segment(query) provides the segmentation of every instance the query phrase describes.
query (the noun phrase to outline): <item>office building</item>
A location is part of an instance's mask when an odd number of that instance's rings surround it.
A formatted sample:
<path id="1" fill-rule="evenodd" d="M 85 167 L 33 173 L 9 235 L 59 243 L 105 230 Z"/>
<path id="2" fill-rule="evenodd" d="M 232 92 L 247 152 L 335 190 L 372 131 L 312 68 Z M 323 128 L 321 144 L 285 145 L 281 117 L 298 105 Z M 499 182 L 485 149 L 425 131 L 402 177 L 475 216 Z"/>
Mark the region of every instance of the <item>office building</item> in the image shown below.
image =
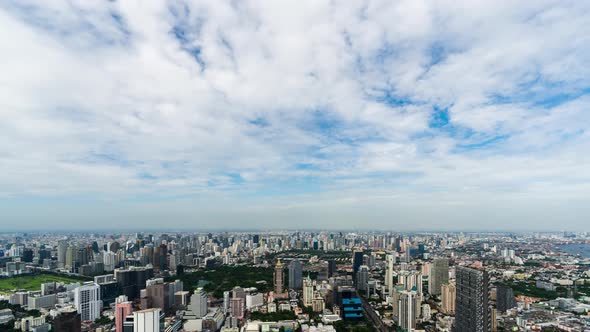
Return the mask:
<path id="1" fill-rule="evenodd" d="M 455 283 L 450 283 L 448 284 L 443 284 L 441 287 L 441 303 L 442 309 L 441 307 L 443 313 L 453 315 L 455 312 L 456 289 Z"/>
<path id="2" fill-rule="evenodd" d="M 156 308 L 149 309 L 133 312 L 134 332 L 158 332 L 163 331 L 162 327 L 163 319 L 163 315 L 160 308 Z"/>
<path id="3" fill-rule="evenodd" d="M 361 265 L 357 273 L 357 290 L 366 292 L 367 291 L 367 287 L 369 274 L 369 270 L 368 266 L 364 265 Z"/>
<path id="4" fill-rule="evenodd" d="M 63 311 L 57 316 L 53 320 L 53 330 L 61 332 L 81 332 L 81 315 L 74 310 L 69 311 Z"/>
<path id="5" fill-rule="evenodd" d="M 202 288 L 198 288 L 191 297 L 190 302 L 188 309 L 194 314 L 196 318 L 202 318 L 207 314 L 208 310 L 208 305 L 207 301 L 208 299 L 207 294 Z"/>
<path id="6" fill-rule="evenodd" d="M 152 278 L 154 273 L 152 268 L 142 267 L 132 267 L 128 269 L 116 269 L 114 273 L 115 278 L 121 290 L 121 293 L 129 298 L 130 302 L 140 298 L 140 290 L 146 288 L 146 281 L 151 278 Z"/>
<path id="7" fill-rule="evenodd" d="M 290 262 L 289 267 L 289 289 L 301 289 L 303 280 L 302 273 L 302 265 L 300 261 L 296 259 L 295 259 Z"/>
<path id="8" fill-rule="evenodd" d="M 357 250 L 353 252 L 353 279 L 356 283 L 356 275 L 361 265 L 363 265 L 363 261 L 364 255 L 362 251 L 358 250 Z"/>
<path id="9" fill-rule="evenodd" d="M 455 327 L 452 332 L 489 332 L 491 328 L 488 287 L 488 275 L 486 270 L 460 266 L 456 268 L 456 290 Z"/>
<path id="10" fill-rule="evenodd" d="M 230 303 L 230 315 L 238 319 L 243 319 L 244 317 L 244 299 L 240 298 L 231 298 Z"/>
<path id="11" fill-rule="evenodd" d="M 395 274 L 394 270 L 395 260 L 395 256 L 392 254 L 387 254 L 386 257 L 386 267 L 385 278 L 384 283 L 385 281 L 385 286 L 389 295 L 391 296 L 393 291 L 394 286 L 394 279 L 393 279 Z"/>
<path id="12" fill-rule="evenodd" d="M 399 326 L 405 331 L 412 332 L 416 327 L 417 317 L 419 316 L 417 308 L 419 308 L 420 304 L 416 291 L 402 290 L 404 291 L 399 292 L 399 306 L 398 304 L 399 312 L 398 316 L 399 322 Z"/>
<path id="13" fill-rule="evenodd" d="M 131 302 L 127 301 L 127 299 L 124 295 L 117 298 L 115 309 L 115 322 L 116 332 L 124 332 L 123 328 L 123 324 L 127 316 L 131 315 L 133 311 L 133 307 Z"/>
<path id="14" fill-rule="evenodd" d="M 100 287 L 96 283 L 92 282 L 88 282 L 74 290 L 74 303 L 78 313 L 80 313 L 82 321 L 93 321 L 101 316 L 100 314 L 103 303 L 100 297 Z"/>
<path id="15" fill-rule="evenodd" d="M 499 312 L 505 312 L 517 306 L 513 290 L 507 286 L 497 286 L 496 291 L 496 307 Z"/>
<path id="16" fill-rule="evenodd" d="M 280 260 L 279 259 L 275 267 L 274 276 L 273 281 L 274 279 L 274 290 L 277 295 L 283 293 L 284 289 L 284 269 L 282 264 Z"/>
<path id="17" fill-rule="evenodd" d="M 314 297 L 314 291 L 313 282 L 310 278 L 309 276 L 303 280 L 303 306 L 308 307 L 312 306 L 312 301 Z"/>
<path id="18" fill-rule="evenodd" d="M 430 295 L 437 295 L 437 296 L 441 294 L 441 286 L 448 282 L 449 270 L 448 259 L 435 259 L 430 268 L 429 274 L 428 285 L 428 291 Z"/>

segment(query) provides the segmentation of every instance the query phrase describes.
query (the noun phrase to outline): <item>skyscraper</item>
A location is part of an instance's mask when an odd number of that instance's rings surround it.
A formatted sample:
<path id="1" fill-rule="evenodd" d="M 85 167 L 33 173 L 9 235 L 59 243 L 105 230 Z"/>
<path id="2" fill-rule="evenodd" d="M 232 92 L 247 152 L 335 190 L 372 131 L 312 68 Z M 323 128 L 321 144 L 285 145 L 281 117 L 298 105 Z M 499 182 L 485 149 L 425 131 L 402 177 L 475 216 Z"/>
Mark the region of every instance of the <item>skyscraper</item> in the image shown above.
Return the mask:
<path id="1" fill-rule="evenodd" d="M 161 323 L 160 319 L 161 315 L 161 310 L 158 308 L 149 309 L 133 312 L 134 322 L 134 332 L 161 332 Z"/>
<path id="2" fill-rule="evenodd" d="M 59 240 L 58 243 L 57 249 L 58 263 L 59 267 L 64 267 L 66 263 L 66 256 L 67 248 L 68 246 L 66 241 L 64 240 Z"/>
<path id="3" fill-rule="evenodd" d="M 368 266 L 364 265 L 361 265 L 357 273 L 357 289 L 361 291 L 367 291 L 367 287 L 369 270 Z"/>
<path id="4" fill-rule="evenodd" d="M 228 312 L 229 311 L 230 299 L 230 292 L 228 291 L 224 291 L 223 296 L 223 312 L 224 314 Z"/>
<path id="5" fill-rule="evenodd" d="M 312 306 L 313 297 L 314 294 L 313 283 L 309 276 L 303 281 L 303 305 L 307 307 Z"/>
<path id="6" fill-rule="evenodd" d="M 364 257 L 363 251 L 359 250 L 355 250 L 353 254 L 353 280 L 357 281 L 356 280 L 356 275 L 361 265 L 363 265 L 363 255 Z"/>
<path id="7" fill-rule="evenodd" d="M 238 319 L 243 319 L 244 317 L 244 299 L 238 297 L 238 298 L 235 297 L 230 299 L 230 315 Z"/>
<path id="8" fill-rule="evenodd" d="M 394 285 L 393 280 L 394 274 L 395 256 L 392 254 L 388 254 L 386 257 L 386 264 L 387 262 L 385 277 L 385 286 L 390 295 L 390 297 L 393 292 Z"/>
<path id="9" fill-rule="evenodd" d="M 434 295 L 441 295 L 441 285 L 448 282 L 449 271 L 448 260 L 446 259 L 436 259 L 433 263 L 430 268 L 430 272 L 428 282 L 428 290 L 429 294 Z"/>
<path id="10" fill-rule="evenodd" d="M 98 284 L 90 282 L 78 287 L 74 291 L 74 300 L 75 306 L 78 312 L 81 316 L 81 321 L 93 321 L 99 317 L 101 308 L 103 304 L 100 297 L 100 288 Z"/>
<path id="11" fill-rule="evenodd" d="M 284 271 L 283 266 L 280 260 L 279 259 L 275 267 L 274 278 L 274 290 L 276 294 L 282 294 L 284 289 Z"/>
<path id="12" fill-rule="evenodd" d="M 190 305 L 188 307 L 191 312 L 198 318 L 202 318 L 206 315 L 208 311 L 207 298 L 207 294 L 202 288 L 198 288 L 191 297 Z"/>
<path id="13" fill-rule="evenodd" d="M 66 332 L 81 332 L 81 318 L 79 313 L 72 309 L 73 310 L 67 311 L 63 311 L 57 316 L 53 320 L 53 328 L 55 331 Z"/>
<path id="14" fill-rule="evenodd" d="M 302 273 L 302 266 L 299 260 L 295 259 L 290 262 L 289 267 L 289 288 L 292 289 L 301 289 L 302 287 L 302 280 L 303 282 Z"/>
<path id="15" fill-rule="evenodd" d="M 333 277 L 335 274 L 337 270 L 337 267 L 336 262 L 334 259 L 330 259 L 329 261 L 328 259 L 328 277 Z"/>
<path id="16" fill-rule="evenodd" d="M 114 273 L 115 278 L 121 289 L 122 294 L 127 296 L 130 301 L 134 301 L 140 297 L 140 290 L 146 288 L 146 281 L 152 277 L 153 277 L 153 268 L 137 267 L 133 267 L 129 269 L 116 269 Z"/>
<path id="17" fill-rule="evenodd" d="M 513 290 L 509 287 L 505 286 L 497 286 L 496 293 L 496 304 L 498 312 L 505 312 L 510 309 L 516 307 L 516 302 Z"/>
<path id="18" fill-rule="evenodd" d="M 453 332 L 487 332 L 491 331 L 491 324 L 489 304 L 488 283 L 488 275 L 486 270 L 459 266 L 456 270 L 456 302 L 455 325 Z"/>
<path id="19" fill-rule="evenodd" d="M 416 327 L 416 320 L 419 311 L 417 309 L 419 308 L 420 304 L 419 300 L 415 291 L 404 290 L 400 292 L 399 297 L 399 325 L 403 331 L 412 332 Z"/>
<path id="20" fill-rule="evenodd" d="M 117 299 L 115 307 L 115 318 L 116 332 L 123 332 L 123 323 L 126 317 L 132 313 L 133 311 L 132 303 L 128 301 L 126 296 L 122 296 Z"/>
<path id="21" fill-rule="evenodd" d="M 456 287 L 454 283 L 450 283 L 448 284 L 443 284 L 441 287 L 441 293 L 442 311 L 447 314 L 454 314 L 455 312 L 456 291 Z"/>

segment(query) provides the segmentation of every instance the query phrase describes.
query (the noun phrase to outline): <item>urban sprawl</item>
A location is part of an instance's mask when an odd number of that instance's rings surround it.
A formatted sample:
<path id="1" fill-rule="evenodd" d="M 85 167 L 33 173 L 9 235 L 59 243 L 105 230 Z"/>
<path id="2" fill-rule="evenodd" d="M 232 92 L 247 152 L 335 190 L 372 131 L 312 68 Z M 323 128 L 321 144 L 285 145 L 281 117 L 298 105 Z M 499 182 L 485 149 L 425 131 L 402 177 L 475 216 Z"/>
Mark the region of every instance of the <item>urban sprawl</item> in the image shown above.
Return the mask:
<path id="1" fill-rule="evenodd" d="M 347 331 L 432 331 L 465 332 L 510 331 L 590 331 L 590 237 L 585 233 L 429 233 L 294 231 L 242 232 L 37 233 L 0 233 L 0 331 L 97 331 L 170 332 L 174 331 L 239 332 L 305 331 L 314 332 Z"/>

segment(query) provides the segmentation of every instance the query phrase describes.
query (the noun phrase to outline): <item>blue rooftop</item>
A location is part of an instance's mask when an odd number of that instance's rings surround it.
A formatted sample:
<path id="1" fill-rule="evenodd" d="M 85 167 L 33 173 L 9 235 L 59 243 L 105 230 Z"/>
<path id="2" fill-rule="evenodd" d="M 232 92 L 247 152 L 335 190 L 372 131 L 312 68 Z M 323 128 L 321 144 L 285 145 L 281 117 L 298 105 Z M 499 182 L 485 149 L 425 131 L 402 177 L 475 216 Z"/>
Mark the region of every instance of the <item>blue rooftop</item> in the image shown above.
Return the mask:
<path id="1" fill-rule="evenodd" d="M 361 302 L 360 298 L 349 298 L 351 299 L 346 298 L 341 300 L 343 305 L 350 304 L 361 304 Z"/>

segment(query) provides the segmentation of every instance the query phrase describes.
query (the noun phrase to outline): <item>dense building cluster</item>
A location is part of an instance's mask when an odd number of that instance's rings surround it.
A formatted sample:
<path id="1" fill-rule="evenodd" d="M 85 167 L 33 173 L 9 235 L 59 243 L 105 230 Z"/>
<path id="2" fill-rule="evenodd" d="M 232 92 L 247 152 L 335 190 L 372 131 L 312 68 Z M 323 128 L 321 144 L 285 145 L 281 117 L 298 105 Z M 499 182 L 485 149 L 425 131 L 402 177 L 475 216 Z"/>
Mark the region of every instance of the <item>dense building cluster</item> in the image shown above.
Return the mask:
<path id="1" fill-rule="evenodd" d="M 401 234 L 382 232 L 349 233 L 335 232 L 284 232 L 247 233 L 233 232 L 210 233 L 54 234 L 0 234 L 0 330 L 40 331 L 220 331 L 224 332 L 285 331 L 427 331 L 470 332 L 543 330 L 552 331 L 585 331 L 590 329 L 590 261 L 587 256 L 589 240 L 586 234 L 421 233 Z"/>

